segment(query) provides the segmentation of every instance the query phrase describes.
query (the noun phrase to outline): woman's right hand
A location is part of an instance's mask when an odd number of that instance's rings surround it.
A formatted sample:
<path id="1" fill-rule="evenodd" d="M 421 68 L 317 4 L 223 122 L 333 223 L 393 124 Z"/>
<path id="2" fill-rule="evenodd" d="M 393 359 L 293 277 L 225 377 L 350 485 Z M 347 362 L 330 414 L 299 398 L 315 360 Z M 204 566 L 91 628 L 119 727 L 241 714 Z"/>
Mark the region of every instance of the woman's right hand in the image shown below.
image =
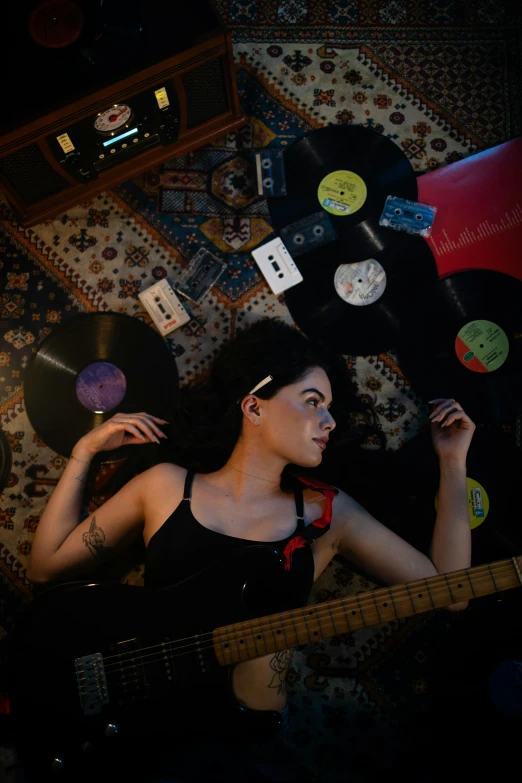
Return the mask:
<path id="1" fill-rule="evenodd" d="M 167 424 L 167 421 L 153 416 L 144 412 L 138 413 L 118 413 L 82 437 L 73 449 L 73 454 L 81 452 L 85 455 L 92 457 L 99 452 L 112 450 L 128 444 L 138 444 L 154 442 L 160 443 L 159 439 L 168 437 L 159 429 L 158 424 Z"/>

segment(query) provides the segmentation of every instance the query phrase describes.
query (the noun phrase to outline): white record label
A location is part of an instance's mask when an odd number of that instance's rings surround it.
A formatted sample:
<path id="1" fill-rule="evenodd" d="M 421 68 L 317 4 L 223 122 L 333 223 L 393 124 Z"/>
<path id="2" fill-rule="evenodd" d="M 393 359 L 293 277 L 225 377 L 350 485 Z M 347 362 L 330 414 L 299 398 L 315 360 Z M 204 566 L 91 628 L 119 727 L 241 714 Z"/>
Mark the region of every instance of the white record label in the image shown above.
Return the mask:
<path id="1" fill-rule="evenodd" d="M 334 285 L 339 296 L 349 304 L 357 306 L 366 306 L 374 303 L 382 296 L 386 287 L 386 274 L 379 262 L 374 259 L 368 259 L 361 262 L 339 265 L 334 275 Z"/>

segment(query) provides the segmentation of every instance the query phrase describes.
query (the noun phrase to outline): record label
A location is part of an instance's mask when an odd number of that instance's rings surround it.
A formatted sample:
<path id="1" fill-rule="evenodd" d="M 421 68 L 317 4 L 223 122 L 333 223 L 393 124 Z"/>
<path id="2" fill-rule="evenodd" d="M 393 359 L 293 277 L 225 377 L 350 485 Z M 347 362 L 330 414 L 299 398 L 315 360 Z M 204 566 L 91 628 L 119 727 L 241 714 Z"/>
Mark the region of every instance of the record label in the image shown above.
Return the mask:
<path id="1" fill-rule="evenodd" d="M 505 332 L 496 323 L 486 320 L 476 320 L 468 323 L 459 331 L 455 343 L 455 350 L 461 363 L 468 369 L 478 373 L 492 372 L 502 366 L 509 354 L 509 341 Z"/>
<path id="2" fill-rule="evenodd" d="M 364 180 L 354 172 L 346 170 L 338 170 L 330 173 L 321 180 L 318 189 L 318 197 L 321 207 L 330 213 L 339 216 L 343 216 L 357 212 L 365 203 L 367 195 L 367 189 Z"/>
<path id="3" fill-rule="evenodd" d="M 111 410 L 117 406 L 124 398 L 127 386 L 125 376 L 121 370 L 113 364 L 108 362 L 93 362 L 86 367 L 79 374 L 76 384 L 76 392 L 79 402 L 92 413 L 103 413 Z"/>
<path id="4" fill-rule="evenodd" d="M 369 259 L 365 261 L 351 264 L 342 264 L 337 267 L 334 277 L 335 288 L 339 297 L 349 304 L 357 306 L 366 306 L 374 303 L 382 296 L 386 287 L 386 274 L 380 263 L 374 259 Z"/>
<path id="5" fill-rule="evenodd" d="M 483 486 L 473 478 L 467 477 L 467 493 L 469 514 L 470 526 L 472 530 L 478 527 L 484 522 L 488 515 L 490 506 L 488 494 Z M 435 500 L 435 507 L 438 511 L 439 499 L 439 493 L 437 493 Z"/>

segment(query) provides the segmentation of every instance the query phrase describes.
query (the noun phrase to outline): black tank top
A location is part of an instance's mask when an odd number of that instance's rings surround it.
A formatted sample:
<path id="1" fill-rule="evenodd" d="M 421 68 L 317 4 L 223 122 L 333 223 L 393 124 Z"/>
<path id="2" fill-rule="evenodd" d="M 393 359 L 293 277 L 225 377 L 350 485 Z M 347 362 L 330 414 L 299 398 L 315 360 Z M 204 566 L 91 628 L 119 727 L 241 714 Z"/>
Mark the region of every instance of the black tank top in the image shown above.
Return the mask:
<path id="1" fill-rule="evenodd" d="M 239 549 L 261 544 L 275 548 L 282 554 L 292 549 L 292 543 L 289 550 L 287 545 L 294 540 L 301 541 L 305 532 L 303 491 L 299 485 L 294 488 L 297 521 L 295 531 L 283 540 L 270 542 L 261 542 L 239 538 L 211 530 L 198 522 L 193 515 L 191 508 L 191 496 L 194 473 L 189 471 L 186 476 L 183 499 L 171 515 L 153 535 L 146 548 L 144 586 L 157 588 L 175 584 L 214 562 L 223 558 Z M 307 546 L 292 554 L 289 571 L 299 577 L 300 583 L 306 585 L 304 600 L 305 603 L 313 583 L 314 569 L 313 556 L 310 547 Z M 317 531 L 318 536 L 326 531 Z"/>

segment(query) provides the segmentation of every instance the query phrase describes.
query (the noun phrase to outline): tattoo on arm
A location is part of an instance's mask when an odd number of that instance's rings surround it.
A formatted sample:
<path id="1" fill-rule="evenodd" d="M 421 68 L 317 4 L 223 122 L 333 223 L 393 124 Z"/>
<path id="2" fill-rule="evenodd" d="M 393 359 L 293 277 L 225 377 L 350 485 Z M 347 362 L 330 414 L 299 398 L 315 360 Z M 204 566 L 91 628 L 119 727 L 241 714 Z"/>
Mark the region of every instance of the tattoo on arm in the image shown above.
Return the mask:
<path id="1" fill-rule="evenodd" d="M 270 667 L 275 672 L 268 687 L 271 688 L 276 688 L 279 694 L 283 692 L 285 685 L 285 681 L 288 667 L 291 661 L 292 650 L 283 650 L 285 651 L 280 651 L 273 656 L 270 662 Z"/>
<path id="2" fill-rule="evenodd" d="M 100 559 L 105 560 L 112 555 L 114 549 L 104 546 L 105 534 L 101 527 L 97 526 L 95 516 L 93 515 L 90 526 L 89 531 L 83 534 L 82 538 L 86 546 L 94 557 Z"/>
<path id="3" fill-rule="evenodd" d="M 87 467 L 86 469 L 77 476 L 75 477 L 78 482 L 84 483 L 87 478 L 89 472 L 89 468 Z"/>

